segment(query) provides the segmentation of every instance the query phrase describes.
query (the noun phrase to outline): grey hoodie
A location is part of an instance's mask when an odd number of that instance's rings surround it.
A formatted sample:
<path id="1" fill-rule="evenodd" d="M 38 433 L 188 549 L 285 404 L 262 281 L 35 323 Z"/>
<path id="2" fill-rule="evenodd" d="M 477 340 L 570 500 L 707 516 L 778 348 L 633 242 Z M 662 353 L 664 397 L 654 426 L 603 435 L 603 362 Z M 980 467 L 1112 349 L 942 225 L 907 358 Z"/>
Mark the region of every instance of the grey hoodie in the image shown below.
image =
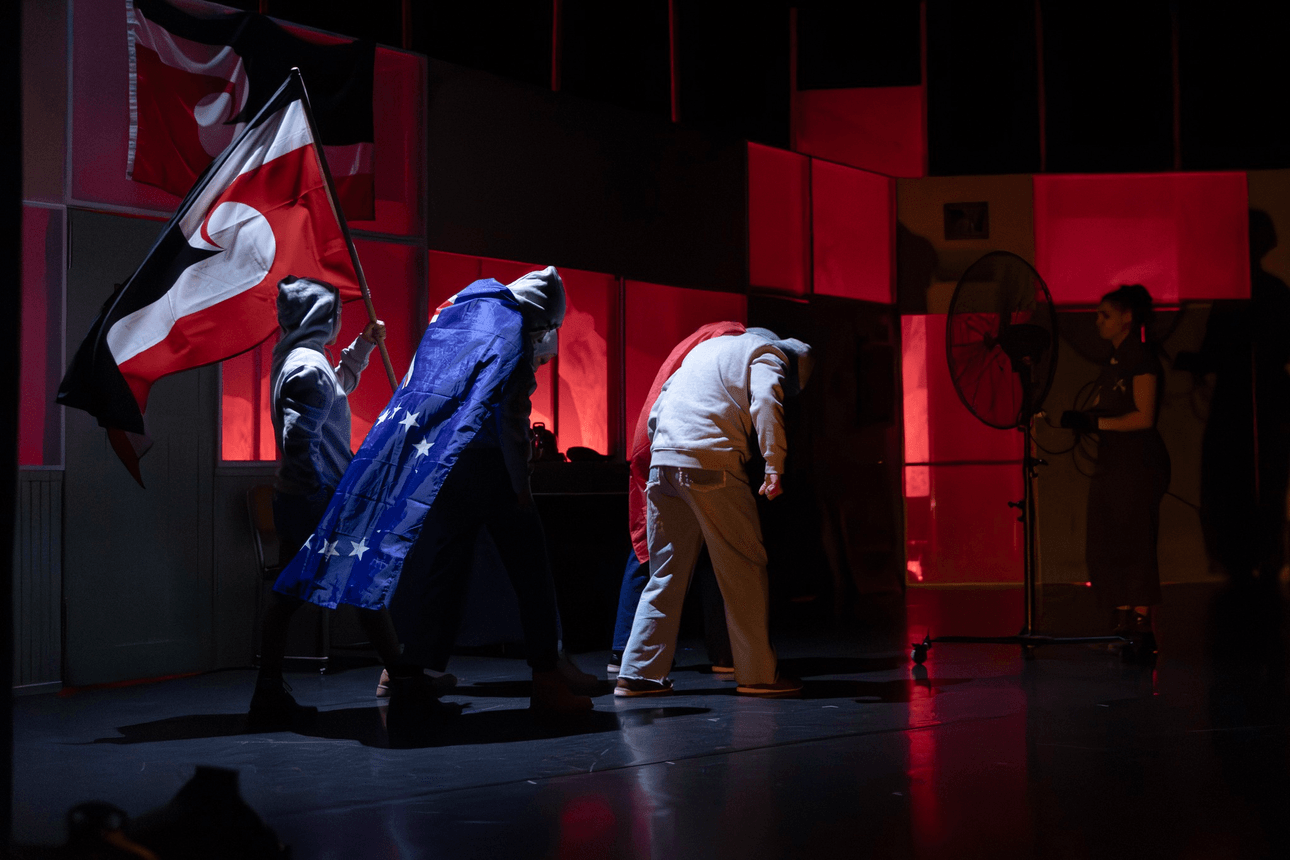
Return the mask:
<path id="1" fill-rule="evenodd" d="M 340 302 L 337 289 L 320 281 L 284 279 L 279 285 L 277 305 L 281 336 L 273 351 L 271 381 L 274 427 L 281 457 L 275 485 L 280 492 L 310 496 L 332 493 L 353 456 L 350 446 L 351 418 L 347 396 L 357 385 L 374 344 L 359 338 L 342 351 L 340 363 L 333 369 L 324 349 L 339 330 Z"/>
<path id="2" fill-rule="evenodd" d="M 667 382 L 650 413 L 651 465 L 720 470 L 740 474 L 755 449 L 766 462 L 766 472 L 783 474 L 786 448 L 783 420 L 784 377 L 790 372 L 791 360 L 783 344 L 754 331 L 740 335 L 716 337 L 695 346 Z M 809 348 L 798 340 L 789 346 L 809 357 Z"/>

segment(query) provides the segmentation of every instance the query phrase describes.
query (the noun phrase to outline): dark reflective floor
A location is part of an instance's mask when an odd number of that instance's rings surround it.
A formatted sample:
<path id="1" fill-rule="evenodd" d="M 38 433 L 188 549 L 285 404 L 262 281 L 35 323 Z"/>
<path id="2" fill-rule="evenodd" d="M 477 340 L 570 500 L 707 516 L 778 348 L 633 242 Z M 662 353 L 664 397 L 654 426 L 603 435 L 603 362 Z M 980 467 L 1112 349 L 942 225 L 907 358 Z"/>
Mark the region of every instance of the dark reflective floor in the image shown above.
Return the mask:
<path id="1" fill-rule="evenodd" d="M 297 698 L 325 709 L 312 734 L 247 734 L 241 719 L 254 674 L 236 671 L 133 687 L 20 699 L 15 703 L 15 836 L 26 844 L 63 842 L 63 814 L 78 800 L 107 800 L 135 815 L 165 803 L 201 763 L 239 769 L 243 795 L 301 858 L 401 857 L 705 858 L 724 857 L 1290 857 L 1285 823 L 1290 810 L 1283 589 L 1180 586 L 1168 589 L 1158 623 L 1161 655 L 1155 667 L 1124 664 L 1103 646 L 1046 646 L 1026 660 L 1014 645 L 936 644 L 924 668 L 910 664 L 907 643 L 924 635 L 1015 633 L 1021 619 L 1019 590 L 913 590 L 903 606 L 875 607 L 866 623 L 802 625 L 777 639 L 785 669 L 807 679 L 801 700 L 759 701 L 735 697 L 732 684 L 708 674 L 697 644 L 679 655 L 676 696 L 648 699 L 597 698 L 593 715 L 566 724 L 535 723 L 526 712 L 526 670 L 519 661 L 478 657 L 453 658 L 464 684 L 452 698 L 468 704 L 458 726 L 432 735 L 421 748 L 392 749 L 373 693 L 377 669 L 291 677 Z M 1099 633 L 1103 620 L 1084 589 L 1045 594 L 1045 633 Z M 578 661 L 603 673 L 604 654 L 585 654 Z"/>

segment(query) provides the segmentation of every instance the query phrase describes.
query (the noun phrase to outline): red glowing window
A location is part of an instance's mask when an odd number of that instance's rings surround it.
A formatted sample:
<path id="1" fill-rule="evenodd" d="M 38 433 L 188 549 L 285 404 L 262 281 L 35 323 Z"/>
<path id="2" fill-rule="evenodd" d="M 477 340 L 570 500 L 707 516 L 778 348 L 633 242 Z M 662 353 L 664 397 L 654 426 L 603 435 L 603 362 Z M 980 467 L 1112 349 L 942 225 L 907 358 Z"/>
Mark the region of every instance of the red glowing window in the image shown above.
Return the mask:
<path id="1" fill-rule="evenodd" d="M 750 143 L 748 147 L 749 267 L 750 283 L 758 288 L 802 295 L 809 292 L 810 258 L 810 159 L 795 153 Z"/>
<path id="2" fill-rule="evenodd" d="M 927 175 L 926 93 L 922 86 L 803 90 L 793 93 L 793 124 L 794 148 L 804 154 L 897 177 L 918 177 Z"/>
<path id="3" fill-rule="evenodd" d="M 902 318 L 902 369 L 904 401 L 906 531 L 907 575 L 910 583 L 957 583 L 1012 582 L 1021 580 L 1021 533 L 1014 512 L 1006 503 L 1021 498 L 1020 466 L 1022 435 L 1014 430 L 998 430 L 981 422 L 965 407 L 953 387 L 945 360 L 945 315 L 909 315 Z"/>
<path id="4" fill-rule="evenodd" d="M 271 416 L 270 374 L 272 349 L 277 340 L 276 334 L 255 349 L 221 363 L 221 458 L 226 461 L 273 461 L 277 455 Z M 417 321 L 422 279 L 420 251 L 412 247 L 357 239 L 355 246 L 366 276 L 377 316 L 387 324 L 386 344 L 397 379 L 403 376 L 423 329 Z M 349 395 L 351 414 L 351 447 L 356 449 L 393 393 L 379 354 L 374 351 L 357 389 Z M 340 350 L 360 334 L 368 319 L 363 302 L 346 303 L 342 312 L 342 329 L 331 355 L 338 360 Z"/>
<path id="5" fill-rule="evenodd" d="M 42 466 L 59 465 L 62 457 L 62 420 L 54 401 L 61 374 L 62 344 L 62 262 L 65 258 L 63 218 L 60 210 L 26 206 L 22 209 L 22 324 L 20 354 L 18 437 L 20 466 Z"/>
<path id="6" fill-rule="evenodd" d="M 724 321 L 746 322 L 747 300 L 744 295 L 664 286 L 634 281 L 626 281 L 625 410 L 628 433 L 633 428 L 658 369 L 676 344 L 706 323 Z"/>
<path id="7" fill-rule="evenodd" d="M 611 275 L 561 268 L 568 305 L 565 319 L 559 334 L 559 350 L 556 367 L 559 382 L 558 403 L 558 441 L 560 450 L 565 451 L 572 447 L 585 447 L 602 454 L 610 454 L 616 433 L 611 431 L 611 414 L 616 431 L 618 401 L 620 397 L 619 373 L 611 373 L 611 355 L 617 364 L 620 322 L 618 318 L 619 281 Z"/>
<path id="8" fill-rule="evenodd" d="M 1022 498 L 1021 469 L 1015 464 L 994 465 L 939 465 L 906 467 L 906 544 L 907 576 L 909 583 L 928 584 L 1021 582 L 1023 573 L 1023 529 L 1008 502 Z"/>
<path id="9" fill-rule="evenodd" d="M 254 349 L 220 363 L 221 393 L 221 459 L 227 461 L 272 461 L 278 459 L 271 415 L 270 375 L 272 349 L 277 340 L 275 335 Z"/>
<path id="10" fill-rule="evenodd" d="M 538 386 L 532 397 L 531 422 L 540 422 L 557 435 L 558 448 L 563 451 L 575 446 L 589 448 L 603 454 L 611 452 L 611 415 L 615 415 L 618 391 L 610 365 L 618 323 L 618 283 L 612 275 L 561 268 L 567 303 L 566 317 L 559 333 L 559 352 L 556 360 L 540 368 L 537 375 Z M 442 301 L 480 278 L 492 278 L 507 284 L 542 265 L 491 259 L 431 251 L 429 267 L 429 306 L 431 313 Z M 557 391 L 552 382 L 553 372 L 560 383 Z"/>
<path id="11" fill-rule="evenodd" d="M 1057 303 L 1095 305 L 1103 294 L 1124 283 L 1143 283 L 1157 302 L 1249 297 L 1248 198 L 1245 173 L 1034 176 L 1034 218 L 1037 267 Z"/>
<path id="12" fill-rule="evenodd" d="M 811 167 L 814 293 L 888 304 L 893 302 L 895 267 L 895 181 L 890 177 L 820 161 L 813 161 Z"/>

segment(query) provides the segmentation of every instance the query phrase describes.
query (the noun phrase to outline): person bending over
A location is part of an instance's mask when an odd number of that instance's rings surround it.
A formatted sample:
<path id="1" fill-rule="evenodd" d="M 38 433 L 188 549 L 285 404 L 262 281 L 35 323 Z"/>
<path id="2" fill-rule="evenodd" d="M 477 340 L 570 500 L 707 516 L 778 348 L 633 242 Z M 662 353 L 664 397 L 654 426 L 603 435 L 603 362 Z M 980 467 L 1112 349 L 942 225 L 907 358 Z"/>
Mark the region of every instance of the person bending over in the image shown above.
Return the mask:
<path id="1" fill-rule="evenodd" d="M 718 337 L 696 344 L 664 386 L 650 414 L 651 462 L 647 492 L 647 531 L 651 574 L 640 600 L 614 692 L 620 697 L 670 692 L 672 684 L 669 678 L 684 598 L 700 547 L 706 542 L 724 602 L 738 692 L 747 695 L 776 696 L 798 693 L 801 681 L 777 674 L 777 658 L 769 642 L 767 561 L 753 492 L 744 472 L 745 463 L 758 451 L 766 464 L 765 478 L 758 492 L 772 501 L 782 493 L 786 446 L 782 401 L 805 386 L 812 366 L 810 347 L 798 340 L 782 340 L 766 329 L 753 329 L 742 335 Z"/>

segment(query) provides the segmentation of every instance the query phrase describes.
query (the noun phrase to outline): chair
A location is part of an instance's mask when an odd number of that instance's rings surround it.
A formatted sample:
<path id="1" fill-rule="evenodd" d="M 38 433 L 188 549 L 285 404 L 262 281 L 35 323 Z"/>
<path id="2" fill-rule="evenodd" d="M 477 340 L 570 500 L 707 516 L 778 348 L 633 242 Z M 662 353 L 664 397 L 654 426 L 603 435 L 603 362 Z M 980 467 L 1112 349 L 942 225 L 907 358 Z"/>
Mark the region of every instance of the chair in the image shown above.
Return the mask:
<path id="1" fill-rule="evenodd" d="M 253 651 L 258 662 L 259 633 L 265 592 L 277 578 L 290 558 L 285 559 L 273 519 L 272 503 L 274 490 L 272 484 L 258 484 L 247 490 L 247 509 L 253 537 L 259 571 L 256 590 L 255 621 L 253 635 Z M 289 638 L 287 659 L 319 664 L 319 672 L 325 672 L 329 661 L 330 647 L 329 610 L 307 605 L 296 613 L 297 617 L 304 613 L 312 613 L 317 617 L 312 643 L 300 643 L 297 636 Z M 292 629 L 299 627 L 298 621 Z"/>

